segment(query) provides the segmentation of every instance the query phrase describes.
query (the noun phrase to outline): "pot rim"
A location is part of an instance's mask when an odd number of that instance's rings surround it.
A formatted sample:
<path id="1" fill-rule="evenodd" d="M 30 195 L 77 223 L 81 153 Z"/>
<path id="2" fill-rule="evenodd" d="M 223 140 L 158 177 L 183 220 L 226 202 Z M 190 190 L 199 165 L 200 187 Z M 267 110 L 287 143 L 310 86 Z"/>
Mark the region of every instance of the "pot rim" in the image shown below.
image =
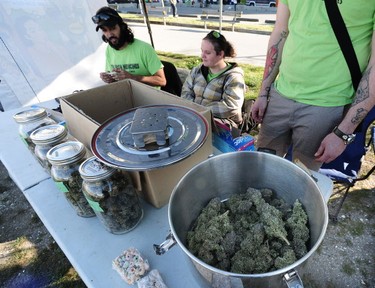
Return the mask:
<path id="1" fill-rule="evenodd" d="M 253 151 L 235 151 L 214 156 L 203 161 L 193 167 L 181 178 L 173 190 L 169 201 L 168 210 L 168 220 L 171 231 L 172 234 L 181 249 L 188 255 L 190 259 L 213 272 L 221 274 L 225 276 L 241 278 L 239 277 L 252 278 L 263 278 L 266 276 L 272 276 L 283 275 L 301 265 L 314 253 L 321 244 L 324 238 L 328 224 L 328 208 L 318 185 L 305 170 L 288 160 L 279 156 L 263 152 Z M 232 154 L 248 154 L 251 153 L 264 153 L 265 157 L 276 157 L 282 161 L 288 162 L 291 167 L 298 169 L 304 173 L 308 179 L 315 185 L 317 190 L 320 192 L 318 197 L 323 204 L 324 214 L 324 222 L 319 236 L 316 242 L 303 257 L 292 264 L 280 269 L 265 273 L 249 274 L 243 274 L 230 272 L 216 268 L 204 262 L 198 258 L 189 251 L 178 237 L 171 220 L 171 206 L 170 204 L 173 200 L 175 196 L 175 192 L 180 185 L 188 175 L 205 163 L 210 161 L 214 158 L 219 157 L 223 158 L 228 157 Z"/>

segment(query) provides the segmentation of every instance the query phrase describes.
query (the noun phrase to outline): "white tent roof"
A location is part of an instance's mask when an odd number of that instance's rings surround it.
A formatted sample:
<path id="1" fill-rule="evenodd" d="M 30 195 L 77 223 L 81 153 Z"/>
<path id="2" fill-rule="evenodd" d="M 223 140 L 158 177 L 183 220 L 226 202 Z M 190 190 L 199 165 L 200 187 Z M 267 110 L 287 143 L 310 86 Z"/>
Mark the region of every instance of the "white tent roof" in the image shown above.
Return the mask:
<path id="1" fill-rule="evenodd" d="M 0 100 L 5 110 L 40 102 L 69 94 L 78 89 L 86 89 L 104 84 L 99 77 L 99 73 L 104 67 L 104 46 L 100 34 L 95 31 L 95 26 L 90 19 L 100 7 L 108 5 L 105 0 L 2 0 L 0 4 L 0 53 Z"/>

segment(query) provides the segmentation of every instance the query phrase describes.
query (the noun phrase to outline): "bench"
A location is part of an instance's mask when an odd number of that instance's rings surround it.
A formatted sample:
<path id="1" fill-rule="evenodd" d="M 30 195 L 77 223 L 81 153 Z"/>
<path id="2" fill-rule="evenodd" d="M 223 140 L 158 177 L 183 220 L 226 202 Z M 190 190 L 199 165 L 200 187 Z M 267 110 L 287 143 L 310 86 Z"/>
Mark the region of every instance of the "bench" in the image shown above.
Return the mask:
<path id="1" fill-rule="evenodd" d="M 159 7 L 153 6 L 148 6 L 147 4 L 147 8 L 148 16 L 151 17 L 156 17 L 163 18 L 163 24 L 166 25 L 166 18 L 170 17 L 168 15 L 168 14 L 170 11 L 170 7 L 165 7 L 157 6 Z M 144 19 L 146 23 L 146 19 L 144 15 Z"/>
<path id="2" fill-rule="evenodd" d="M 143 11 L 142 5 L 130 4 L 110 4 L 112 8 L 119 12 L 123 13 L 136 14 L 142 14 L 144 18 L 144 23 L 146 23 L 146 19 L 145 15 Z M 170 13 L 170 7 L 166 7 L 151 5 L 146 5 L 149 18 L 150 17 L 156 17 L 163 18 L 163 24 L 166 25 L 166 18 L 168 18 L 168 13 Z"/>
<path id="3" fill-rule="evenodd" d="M 207 10 L 202 10 L 201 17 L 200 15 L 200 20 L 204 22 L 204 29 L 207 29 L 207 23 L 210 22 L 220 22 L 220 11 L 215 9 L 205 9 Z M 222 15 L 222 23 L 227 23 L 231 24 L 232 28 L 232 31 L 234 31 L 234 27 L 236 23 L 239 23 L 240 18 L 242 15 L 242 11 L 223 11 L 221 15 Z"/>
<path id="4" fill-rule="evenodd" d="M 242 17 L 238 20 L 241 22 L 259 22 L 259 19 L 255 18 L 246 18 Z"/>

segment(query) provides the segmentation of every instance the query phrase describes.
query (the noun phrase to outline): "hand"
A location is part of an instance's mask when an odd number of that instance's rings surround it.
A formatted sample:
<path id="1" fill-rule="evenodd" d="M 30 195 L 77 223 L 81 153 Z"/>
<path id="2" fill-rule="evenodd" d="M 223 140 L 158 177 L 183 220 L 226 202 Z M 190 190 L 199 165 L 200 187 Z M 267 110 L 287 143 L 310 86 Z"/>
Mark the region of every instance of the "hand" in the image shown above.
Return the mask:
<path id="1" fill-rule="evenodd" d="M 116 80 L 117 81 L 118 81 L 126 79 L 134 79 L 134 75 L 130 74 L 130 73 L 119 68 L 115 69 L 112 71 L 117 73 L 112 77 Z"/>
<path id="2" fill-rule="evenodd" d="M 320 146 L 314 156 L 316 157 L 316 161 L 323 163 L 328 163 L 332 161 L 338 157 L 345 150 L 346 146 L 343 140 L 341 139 L 333 133 L 329 133 L 323 140 L 320 145 Z"/>
<path id="3" fill-rule="evenodd" d="M 100 74 L 100 78 L 106 83 L 111 83 L 116 81 L 112 75 L 110 73 L 106 72 L 101 72 Z"/>
<path id="4" fill-rule="evenodd" d="M 258 97 L 254 103 L 251 108 L 251 115 L 254 120 L 258 123 L 261 123 L 263 120 L 264 115 L 268 104 L 268 100 L 267 97 L 263 96 L 258 96 Z"/>

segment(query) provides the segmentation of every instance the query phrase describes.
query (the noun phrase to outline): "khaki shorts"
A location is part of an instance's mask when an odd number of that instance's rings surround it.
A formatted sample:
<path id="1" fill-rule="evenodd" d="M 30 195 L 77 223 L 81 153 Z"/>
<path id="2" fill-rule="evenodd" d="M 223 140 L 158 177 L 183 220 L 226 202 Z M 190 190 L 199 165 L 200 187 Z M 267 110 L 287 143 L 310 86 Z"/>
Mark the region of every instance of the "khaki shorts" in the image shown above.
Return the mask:
<path id="1" fill-rule="evenodd" d="M 258 136 L 257 145 L 258 148 L 266 148 L 275 150 L 277 155 L 284 157 L 291 145 L 293 146 L 292 153 L 293 159 L 299 159 L 309 168 L 317 171 L 323 163 L 315 161 L 314 155 L 318 149 L 324 137 L 330 133 L 336 125 L 338 125 L 342 119 L 345 106 L 335 107 L 322 107 L 303 104 L 287 98 L 281 95 L 272 87 L 270 95 L 268 106 L 260 128 L 260 132 Z"/>

